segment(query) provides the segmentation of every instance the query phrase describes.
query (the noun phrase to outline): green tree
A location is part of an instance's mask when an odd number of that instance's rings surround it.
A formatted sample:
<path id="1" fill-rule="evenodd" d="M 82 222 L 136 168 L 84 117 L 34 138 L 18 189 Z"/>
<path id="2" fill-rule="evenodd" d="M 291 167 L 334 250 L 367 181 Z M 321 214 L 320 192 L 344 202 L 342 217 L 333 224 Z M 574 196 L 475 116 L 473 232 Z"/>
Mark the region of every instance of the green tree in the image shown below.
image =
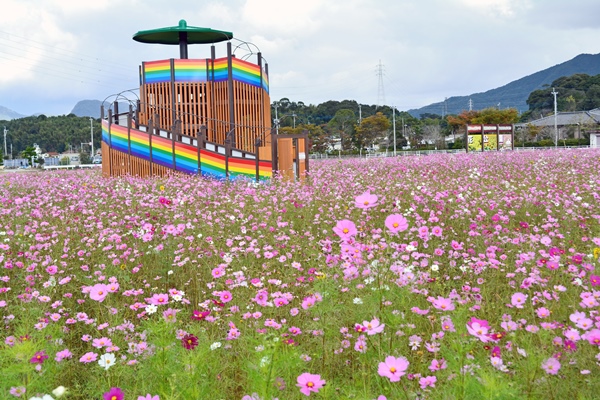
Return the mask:
<path id="1" fill-rule="evenodd" d="M 92 162 L 92 160 L 90 156 L 87 152 L 80 152 L 79 155 L 80 163 L 83 164 L 91 164 Z"/>
<path id="2" fill-rule="evenodd" d="M 387 135 L 390 126 L 390 122 L 387 117 L 380 112 L 378 112 L 374 115 L 363 119 L 360 124 L 356 127 L 355 140 L 359 148 L 371 147 L 377 138 Z"/>
<path id="3" fill-rule="evenodd" d="M 21 157 L 26 159 L 30 162 L 37 163 L 37 154 L 34 147 L 30 146 L 29 145 L 26 149 L 21 152 Z"/>
<path id="4" fill-rule="evenodd" d="M 351 140 L 357 119 L 355 113 L 349 109 L 342 109 L 337 111 L 334 117 L 327 124 L 333 134 L 340 138 L 342 150 L 348 150 L 351 146 Z"/>

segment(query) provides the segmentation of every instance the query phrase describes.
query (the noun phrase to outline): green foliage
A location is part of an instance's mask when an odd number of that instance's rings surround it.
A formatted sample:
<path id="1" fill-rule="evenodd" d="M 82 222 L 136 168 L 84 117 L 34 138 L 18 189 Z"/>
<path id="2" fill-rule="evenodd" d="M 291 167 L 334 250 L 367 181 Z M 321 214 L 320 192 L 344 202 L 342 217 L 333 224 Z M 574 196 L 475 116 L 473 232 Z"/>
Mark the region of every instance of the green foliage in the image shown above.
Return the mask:
<path id="1" fill-rule="evenodd" d="M 34 116 L 7 121 L 5 124 L 8 130 L 7 139 L 8 143 L 13 145 L 14 154 L 19 154 L 34 143 L 38 144 L 43 152 L 63 152 L 68 150 L 68 146 L 79 147 L 81 143 L 86 143 L 90 141 L 90 119 L 87 117 L 79 117 L 72 114 L 66 116 L 56 116 L 48 117 L 44 115 Z M 101 140 L 101 128 L 99 119 L 93 122 L 94 138 L 94 147 L 99 149 Z"/>
<path id="2" fill-rule="evenodd" d="M 390 127 L 390 121 L 379 111 L 376 115 L 363 119 L 356 129 L 355 141 L 359 148 L 364 147 L 368 147 L 373 144 L 377 137 L 387 133 L 387 131 Z"/>
<path id="3" fill-rule="evenodd" d="M 534 91 L 529 95 L 527 101 L 530 111 L 535 111 L 543 113 L 548 113 L 553 111 L 554 107 L 554 97 L 552 93 L 553 89 L 558 92 L 557 99 L 557 107 L 558 111 L 565 111 L 588 110 L 600 107 L 600 75 L 591 76 L 586 74 L 577 74 L 569 76 L 565 76 L 557 79 L 547 88 Z"/>

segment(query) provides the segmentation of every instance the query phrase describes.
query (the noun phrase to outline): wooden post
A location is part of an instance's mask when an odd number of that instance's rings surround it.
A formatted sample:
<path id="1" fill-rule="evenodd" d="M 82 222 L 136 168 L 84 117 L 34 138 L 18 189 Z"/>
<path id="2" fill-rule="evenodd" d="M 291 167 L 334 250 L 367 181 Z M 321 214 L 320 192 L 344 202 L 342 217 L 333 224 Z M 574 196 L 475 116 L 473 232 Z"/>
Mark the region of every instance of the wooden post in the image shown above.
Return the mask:
<path id="1" fill-rule="evenodd" d="M 114 101 L 114 123 L 117 125 L 119 125 L 119 114 L 118 99 Z"/>
<path id="2" fill-rule="evenodd" d="M 175 138 L 177 127 L 177 120 L 173 123 L 171 135 L 172 143 L 172 165 L 174 170 L 176 170 L 176 163 L 175 144 Z"/>
<path id="3" fill-rule="evenodd" d="M 260 138 L 256 138 L 255 143 L 255 155 L 256 177 L 256 181 L 259 182 L 260 180 L 260 167 L 259 152 L 259 148 L 261 144 L 261 142 Z"/>
<path id="4" fill-rule="evenodd" d="M 152 146 L 152 139 L 154 128 L 154 117 L 156 117 L 156 113 L 153 117 L 149 119 L 148 124 L 148 132 L 147 132 L 149 136 L 149 174 L 151 178 L 153 175 L 153 167 Z"/>
<path id="5" fill-rule="evenodd" d="M 496 125 L 496 138 L 497 144 L 496 143 L 497 148 L 497 151 L 500 151 L 499 141 L 500 135 L 500 126 L 498 125 Z"/>
<path id="6" fill-rule="evenodd" d="M 198 168 L 197 166 L 198 174 L 201 175 L 201 151 L 204 147 L 204 143 L 206 139 L 206 126 L 202 125 L 198 134 L 197 141 L 197 155 L 198 159 L 197 162 Z"/>
<path id="7" fill-rule="evenodd" d="M 232 47 L 231 42 L 228 42 L 227 45 L 228 70 L 228 91 L 229 113 L 229 131 L 234 133 L 235 127 L 235 119 L 234 112 L 235 114 L 234 99 L 233 82 Z M 233 138 L 231 142 L 232 147 L 236 147 L 236 143 L 235 132 Z"/>
<path id="8" fill-rule="evenodd" d="M 128 151 L 128 154 L 131 155 L 131 137 L 130 139 L 131 131 L 131 116 L 132 118 L 131 112 L 131 108 L 128 114 L 127 129 Z"/>
<path id="9" fill-rule="evenodd" d="M 167 125 L 168 126 L 174 127 L 177 116 L 177 110 L 176 106 L 177 102 L 175 90 L 175 76 L 174 59 L 170 59 L 170 81 L 171 103 L 171 124 Z M 173 131 L 170 135 L 174 135 Z M 174 138 L 171 139 L 174 140 Z"/>

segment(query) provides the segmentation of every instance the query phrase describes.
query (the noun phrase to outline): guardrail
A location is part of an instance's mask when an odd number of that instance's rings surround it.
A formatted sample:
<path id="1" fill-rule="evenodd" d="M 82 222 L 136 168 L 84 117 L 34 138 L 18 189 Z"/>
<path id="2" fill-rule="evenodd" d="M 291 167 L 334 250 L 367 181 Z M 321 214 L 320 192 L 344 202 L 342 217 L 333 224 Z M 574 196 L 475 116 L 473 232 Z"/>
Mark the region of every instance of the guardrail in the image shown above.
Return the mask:
<path id="1" fill-rule="evenodd" d="M 67 170 L 74 169 L 82 169 L 101 168 L 103 164 L 81 164 L 79 165 L 64 165 L 44 166 L 43 169 L 46 170 L 50 170 L 69 169 Z"/>
<path id="2" fill-rule="evenodd" d="M 324 153 L 315 153 L 309 155 L 310 159 L 331 159 L 362 158 L 366 159 L 373 158 L 377 158 L 394 157 L 393 152 L 382 152 L 380 153 L 366 153 L 361 155 L 357 154 L 353 155 L 335 155 Z M 430 150 L 408 151 L 399 151 L 396 153 L 396 157 L 414 156 L 418 156 L 438 154 L 453 154 L 466 153 L 465 149 L 449 149 L 445 150 Z M 555 147 L 551 146 L 537 147 L 515 147 L 514 150 L 504 150 L 507 151 L 529 151 L 552 150 L 581 149 L 586 149 L 590 148 L 589 144 L 584 146 L 561 146 Z M 481 151 L 470 151 L 469 154 L 481 154 Z M 497 152 L 498 151 L 486 151 L 486 153 Z"/>

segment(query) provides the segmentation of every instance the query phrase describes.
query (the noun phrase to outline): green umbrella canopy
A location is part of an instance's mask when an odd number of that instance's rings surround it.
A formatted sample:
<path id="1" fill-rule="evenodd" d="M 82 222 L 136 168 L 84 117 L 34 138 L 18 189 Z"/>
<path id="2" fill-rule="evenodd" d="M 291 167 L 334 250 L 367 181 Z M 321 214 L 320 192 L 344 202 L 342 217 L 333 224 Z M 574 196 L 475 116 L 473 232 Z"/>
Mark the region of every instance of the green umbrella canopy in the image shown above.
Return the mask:
<path id="1" fill-rule="evenodd" d="M 150 30 L 140 31 L 133 36 L 133 40 L 144 43 L 150 43 L 174 45 L 179 44 L 181 58 L 187 58 L 187 44 L 203 44 L 214 43 L 232 39 L 234 35 L 230 32 L 215 30 L 208 28 L 188 26 L 185 20 L 180 20 L 178 26 L 169 27 Z"/>

